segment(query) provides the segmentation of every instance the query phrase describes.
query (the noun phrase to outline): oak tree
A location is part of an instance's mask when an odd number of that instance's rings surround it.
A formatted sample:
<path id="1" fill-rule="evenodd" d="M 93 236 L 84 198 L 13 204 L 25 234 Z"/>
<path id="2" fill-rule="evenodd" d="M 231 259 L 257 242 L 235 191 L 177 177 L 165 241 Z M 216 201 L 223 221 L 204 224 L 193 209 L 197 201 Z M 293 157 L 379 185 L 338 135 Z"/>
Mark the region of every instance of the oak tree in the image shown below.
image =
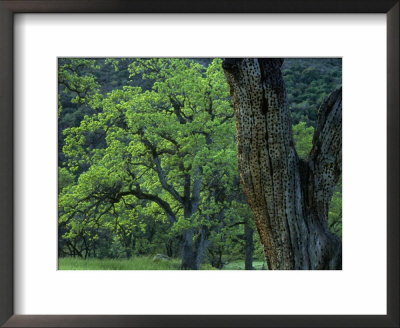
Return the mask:
<path id="1" fill-rule="evenodd" d="M 141 216 L 158 217 L 160 222 L 169 224 L 171 234 L 175 234 L 181 244 L 182 269 L 198 269 L 203 255 L 209 243 L 209 234 L 223 224 L 226 212 L 234 198 L 233 185 L 237 171 L 235 158 L 233 117 L 228 89 L 221 67 L 221 59 L 216 59 L 207 67 L 188 59 L 153 58 L 149 59 L 131 59 L 129 66 L 131 76 L 138 75 L 153 82 L 150 90 L 144 90 L 140 87 L 128 86 L 113 90 L 104 97 L 97 97 L 97 112 L 84 117 L 79 126 L 65 129 L 65 144 L 63 148 L 70 172 L 81 171 L 76 184 L 64 189 L 59 199 L 59 224 L 68 228 L 64 238 L 80 236 L 88 246 L 97 238 L 96 229 L 115 226 L 121 241 L 131 245 L 132 241 L 124 234 L 124 230 L 133 230 L 132 223 L 139 224 Z"/>

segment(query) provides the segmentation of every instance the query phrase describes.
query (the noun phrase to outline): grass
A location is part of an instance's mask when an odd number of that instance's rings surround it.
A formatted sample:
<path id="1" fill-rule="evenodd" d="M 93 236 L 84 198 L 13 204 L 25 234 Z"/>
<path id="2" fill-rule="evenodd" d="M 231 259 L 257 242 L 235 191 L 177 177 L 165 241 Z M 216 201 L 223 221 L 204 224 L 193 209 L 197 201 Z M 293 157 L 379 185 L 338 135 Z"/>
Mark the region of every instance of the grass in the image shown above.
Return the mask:
<path id="1" fill-rule="evenodd" d="M 180 270 L 181 263 L 181 259 L 173 259 L 166 261 L 159 260 L 157 261 L 153 261 L 153 257 L 133 257 L 130 259 L 95 259 L 91 258 L 87 259 L 75 258 L 59 258 L 58 265 L 59 270 Z M 223 270 L 244 270 L 244 261 L 234 261 L 224 266 Z M 263 265 L 264 261 L 253 261 L 253 267 L 260 270 Z M 216 270 L 209 264 L 201 264 L 200 269 L 203 270 Z"/>
<path id="2" fill-rule="evenodd" d="M 134 257 L 130 259 L 97 259 L 89 258 L 91 259 L 71 258 L 59 258 L 58 265 L 59 270 L 180 270 L 181 261 L 177 259 L 172 259 L 169 261 L 153 261 L 152 257 Z"/>
<path id="3" fill-rule="evenodd" d="M 236 261 L 230 262 L 224 265 L 223 270 L 244 270 L 245 266 L 245 265 L 244 261 L 241 261 L 240 260 Z M 264 261 L 260 261 L 254 260 L 253 263 L 253 268 L 257 270 L 262 270 L 267 268 L 267 266 L 265 262 Z"/>

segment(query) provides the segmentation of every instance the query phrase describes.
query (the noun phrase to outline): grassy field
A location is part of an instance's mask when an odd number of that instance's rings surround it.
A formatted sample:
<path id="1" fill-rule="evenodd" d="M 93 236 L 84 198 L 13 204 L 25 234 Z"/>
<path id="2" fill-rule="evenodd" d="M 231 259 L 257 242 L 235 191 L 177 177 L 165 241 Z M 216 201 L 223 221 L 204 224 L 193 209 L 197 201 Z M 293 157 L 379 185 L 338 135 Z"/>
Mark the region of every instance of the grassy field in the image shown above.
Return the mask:
<path id="1" fill-rule="evenodd" d="M 224 265 L 223 270 L 244 270 L 245 266 L 245 265 L 244 261 L 234 261 Z M 263 261 L 259 261 L 255 260 L 254 262 L 253 260 L 253 268 L 257 270 L 265 270 L 267 267 L 266 263 Z"/>
<path id="2" fill-rule="evenodd" d="M 59 258 L 58 265 L 58 270 L 180 270 L 181 260 L 179 259 L 172 259 L 168 261 L 161 261 L 163 260 L 153 261 L 153 257 L 135 257 L 128 260 L 126 259 L 92 259 L 70 258 Z M 223 269 L 226 270 L 244 270 L 244 261 L 235 261 L 225 265 Z M 259 270 L 263 268 L 264 261 L 254 261 L 253 266 Z M 200 269 L 203 270 L 216 270 L 210 264 L 201 264 Z"/>

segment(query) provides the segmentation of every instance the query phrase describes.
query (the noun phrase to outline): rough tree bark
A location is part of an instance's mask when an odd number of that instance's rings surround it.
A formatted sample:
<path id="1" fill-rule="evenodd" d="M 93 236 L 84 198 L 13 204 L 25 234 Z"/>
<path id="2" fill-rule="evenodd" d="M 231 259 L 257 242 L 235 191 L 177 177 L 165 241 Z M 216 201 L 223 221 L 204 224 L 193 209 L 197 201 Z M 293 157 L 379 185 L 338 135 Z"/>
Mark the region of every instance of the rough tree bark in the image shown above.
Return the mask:
<path id="1" fill-rule="evenodd" d="M 283 59 L 259 59 L 251 58 L 241 59 L 224 59 L 223 67 L 234 103 L 236 122 L 236 136 L 238 156 L 238 164 L 242 185 L 255 219 L 269 269 L 277 270 L 288 269 L 342 269 L 342 251 L 341 240 L 328 230 L 328 208 L 336 184 L 341 175 L 342 123 L 342 94 L 341 89 L 334 91 L 325 101 L 319 109 L 318 120 L 313 139 L 313 147 L 306 162 L 298 158 L 294 145 L 291 121 L 281 69 Z"/>

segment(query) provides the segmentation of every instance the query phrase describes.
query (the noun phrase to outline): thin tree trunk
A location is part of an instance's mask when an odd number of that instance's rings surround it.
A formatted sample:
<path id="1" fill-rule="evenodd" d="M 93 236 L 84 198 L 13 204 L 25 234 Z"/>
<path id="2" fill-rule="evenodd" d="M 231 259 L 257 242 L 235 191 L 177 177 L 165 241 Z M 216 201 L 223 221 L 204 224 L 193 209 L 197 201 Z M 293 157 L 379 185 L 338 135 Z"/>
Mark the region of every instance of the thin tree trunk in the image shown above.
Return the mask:
<path id="1" fill-rule="evenodd" d="M 182 238 L 182 263 L 181 268 L 185 270 L 199 270 L 201 259 L 209 243 L 207 233 L 205 227 L 201 226 L 196 233 L 195 229 L 191 228 L 183 231 Z M 184 187 L 183 208 L 184 206 L 184 217 L 190 221 L 191 216 L 197 211 L 200 200 L 201 174 L 201 169 L 199 168 L 195 172 L 196 177 L 194 180 L 191 193 L 190 192 L 191 187 L 190 180 L 190 176 L 186 174 L 186 181 Z"/>
<path id="2" fill-rule="evenodd" d="M 182 261 L 181 268 L 184 270 L 196 270 L 195 263 L 195 257 L 193 249 L 193 229 L 189 229 L 182 232 Z"/>
<path id="3" fill-rule="evenodd" d="M 201 259 L 209 243 L 204 228 L 200 228 L 196 236 L 194 233 L 194 229 L 188 229 L 183 232 L 182 245 L 182 270 L 198 270 L 200 266 Z"/>
<path id="4" fill-rule="evenodd" d="M 342 102 L 341 89 L 332 93 L 320 108 L 318 121 L 315 131 L 312 150 L 307 161 L 303 161 L 298 158 L 293 141 L 291 119 L 286 97 L 286 92 L 281 71 L 282 59 L 224 59 L 223 66 L 233 99 L 236 119 L 236 134 L 238 157 L 238 165 L 243 189 L 253 213 L 269 269 L 342 269 L 342 253 L 341 240 L 328 230 L 328 208 L 336 184 L 341 174 L 341 160 L 342 128 L 341 124 Z"/>
<path id="5" fill-rule="evenodd" d="M 132 255 L 132 252 L 131 248 L 127 248 L 126 246 L 125 251 L 126 257 L 128 260 L 131 259 Z"/>
<path id="6" fill-rule="evenodd" d="M 206 228 L 202 227 L 201 227 L 198 232 L 195 242 L 195 253 L 194 251 L 195 257 L 195 267 L 197 271 L 200 267 L 201 260 L 207 247 L 209 243 L 209 241 L 207 238 Z"/>
<path id="7" fill-rule="evenodd" d="M 184 270 L 198 270 L 200 266 L 201 259 L 207 246 L 209 242 L 206 235 L 205 228 L 200 227 L 197 233 L 194 228 L 187 229 L 183 231 L 182 236 L 182 263 L 181 268 Z M 200 185 L 199 179 L 193 186 L 193 191 L 192 193 L 193 197 L 189 198 L 189 191 L 187 191 L 184 200 L 184 217 L 190 221 L 191 216 L 196 212 L 199 203 Z M 188 184 L 184 190 L 189 190 L 191 184 Z"/>

